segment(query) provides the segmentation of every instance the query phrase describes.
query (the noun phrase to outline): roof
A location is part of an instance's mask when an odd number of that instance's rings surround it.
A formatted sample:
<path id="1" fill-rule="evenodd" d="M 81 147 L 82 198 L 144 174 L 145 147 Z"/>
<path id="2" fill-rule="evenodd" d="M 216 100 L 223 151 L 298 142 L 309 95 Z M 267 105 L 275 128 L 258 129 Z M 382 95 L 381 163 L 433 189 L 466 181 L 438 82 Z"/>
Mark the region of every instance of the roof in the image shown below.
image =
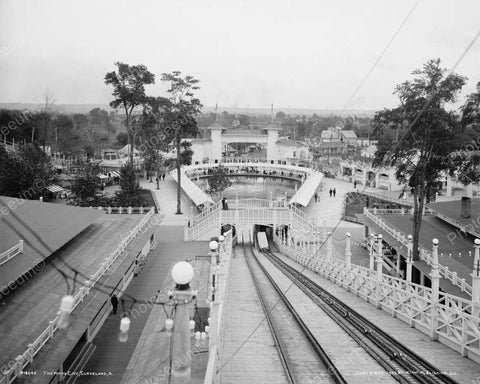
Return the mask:
<path id="1" fill-rule="evenodd" d="M 308 145 L 302 142 L 298 141 L 291 140 L 287 139 L 288 140 L 278 140 L 276 143 L 277 145 L 293 147 L 308 147 Z"/>
<path id="2" fill-rule="evenodd" d="M 295 203 L 306 207 L 316 192 L 323 178 L 323 174 L 319 172 L 314 172 L 307 177 L 305 181 L 298 190 L 294 196 L 290 199 L 289 204 Z"/>
<path id="3" fill-rule="evenodd" d="M 346 138 L 358 139 L 356 133 L 352 130 L 343 130 L 339 132 Z"/>
<path id="4" fill-rule="evenodd" d="M 337 142 L 323 142 L 316 148 L 320 148 L 320 149 L 324 148 L 341 147 L 347 145 L 340 141 L 335 141 Z"/>
<path id="5" fill-rule="evenodd" d="M 253 135 L 258 135 L 267 136 L 267 134 L 262 132 L 260 129 L 252 129 L 238 128 L 240 129 L 232 128 L 228 128 L 224 134 L 225 135 L 246 135 L 244 136 Z"/>
<path id="6" fill-rule="evenodd" d="M 1 211 L 0 216 L 0 254 L 18 243 L 20 239 L 24 239 L 24 253 L 16 256 L 5 263 L 0 269 L 0 287 L 4 287 L 28 271 L 72 239 L 100 217 L 104 213 L 96 209 L 75 207 L 58 204 L 0 196 Z"/>
<path id="7" fill-rule="evenodd" d="M 427 204 L 427 207 L 461 224 L 465 225 L 473 226 L 473 228 L 478 230 L 478 220 L 480 217 L 480 198 L 471 198 L 470 216 L 469 218 L 465 218 L 461 216 L 461 199 L 457 200 L 450 201 L 444 202 L 439 202 Z"/>
<path id="8" fill-rule="evenodd" d="M 321 138 L 339 138 L 339 134 L 338 131 L 334 130 L 325 130 L 321 132 Z"/>

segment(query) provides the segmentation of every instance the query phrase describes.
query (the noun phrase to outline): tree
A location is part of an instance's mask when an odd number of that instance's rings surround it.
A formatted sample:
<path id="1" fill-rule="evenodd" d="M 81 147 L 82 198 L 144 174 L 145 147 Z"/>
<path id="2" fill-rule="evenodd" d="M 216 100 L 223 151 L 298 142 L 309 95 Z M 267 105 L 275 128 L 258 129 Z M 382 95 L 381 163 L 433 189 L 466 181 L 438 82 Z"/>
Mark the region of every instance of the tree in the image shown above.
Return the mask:
<path id="1" fill-rule="evenodd" d="M 218 194 L 222 192 L 226 189 L 231 186 L 232 182 L 228 176 L 228 170 L 220 164 L 218 167 L 214 168 L 212 173 L 208 180 L 208 184 L 209 188 L 208 187 L 207 193 L 213 196 Z"/>
<path id="2" fill-rule="evenodd" d="M 175 71 L 169 74 L 166 73 L 162 74 L 162 81 L 170 83 L 170 87 L 168 91 L 172 96 L 170 100 L 163 100 L 163 130 L 167 142 L 173 141 L 175 145 L 177 156 L 176 160 L 177 176 L 177 214 L 182 214 L 181 209 L 181 176 L 182 154 L 181 146 L 182 140 L 187 137 L 195 137 L 198 132 L 196 117 L 199 114 L 202 107 L 200 100 L 194 97 L 193 91 L 200 89 L 197 85 L 199 81 L 191 76 L 182 77 L 180 71 Z"/>
<path id="3" fill-rule="evenodd" d="M 71 190 L 75 193 L 78 204 L 84 206 L 93 204 L 97 198 L 100 191 L 102 187 L 102 183 L 98 175 L 100 171 L 99 163 L 87 161 L 82 167 L 77 177 L 74 181 Z"/>
<path id="4" fill-rule="evenodd" d="M 134 167 L 131 163 L 127 163 L 126 165 L 121 168 L 120 175 L 120 190 L 116 192 L 116 196 L 117 202 L 120 206 L 142 206 L 144 200 L 141 191 L 142 191 L 136 178 Z"/>
<path id="5" fill-rule="evenodd" d="M 459 181 L 466 185 L 480 181 L 480 81 L 476 86 L 476 91 L 467 96 L 465 104 L 461 108 L 461 124 L 464 135 L 461 150 L 452 153 L 451 159 L 453 163 L 457 165 L 457 177 Z"/>
<path id="6" fill-rule="evenodd" d="M 42 196 L 46 196 L 47 192 L 46 187 L 56 181 L 56 176 L 51 162 L 51 158 L 45 154 L 42 150 L 32 145 L 28 145 L 21 148 L 16 152 L 8 152 L 2 147 L 0 147 L 0 164 L 3 164 L 0 168 L 0 195 L 30 199 L 37 199 Z"/>
<path id="7" fill-rule="evenodd" d="M 441 68 L 439 59 L 429 61 L 420 69 L 411 73 L 416 76 L 412 81 L 407 81 L 397 86 L 395 92 L 400 100 L 400 105 L 392 109 L 386 109 L 376 112 L 373 121 L 374 130 L 382 134 L 375 156 L 374 165 L 384 165 L 396 167 L 396 176 L 399 181 L 413 189 L 414 195 L 413 238 L 413 257 L 418 260 L 419 251 L 418 246 L 424 205 L 441 173 L 445 171 L 452 171 L 452 163 L 449 159 L 449 154 L 459 146 L 459 129 L 458 118 L 455 113 L 445 109 L 445 104 L 454 102 L 457 95 L 465 83 L 465 78 Z"/>
<path id="8" fill-rule="evenodd" d="M 135 136 L 136 132 L 131 123 L 132 114 L 136 107 L 143 105 L 147 99 L 145 91 L 145 85 L 154 84 L 155 80 L 154 74 L 150 73 L 145 65 L 135 65 L 131 66 L 124 63 L 116 62 L 117 71 L 108 72 L 105 77 L 105 84 L 112 85 L 114 89 L 112 95 L 114 96 L 114 100 L 110 102 L 110 106 L 115 109 L 123 108 L 125 113 L 126 118 L 125 123 L 130 145 L 130 162 L 133 168 L 133 156 Z"/>
<path id="9" fill-rule="evenodd" d="M 128 144 L 128 139 L 129 141 L 128 134 L 125 132 L 121 132 L 116 136 L 117 144 L 124 146 Z"/>

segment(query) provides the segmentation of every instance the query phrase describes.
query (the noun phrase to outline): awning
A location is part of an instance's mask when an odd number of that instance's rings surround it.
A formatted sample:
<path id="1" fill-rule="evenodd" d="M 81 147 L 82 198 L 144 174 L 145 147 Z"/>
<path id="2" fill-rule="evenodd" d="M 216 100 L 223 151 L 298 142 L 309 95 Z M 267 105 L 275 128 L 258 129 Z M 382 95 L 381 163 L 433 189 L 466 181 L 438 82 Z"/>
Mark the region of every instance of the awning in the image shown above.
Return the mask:
<path id="1" fill-rule="evenodd" d="M 50 185 L 46 187 L 47 189 L 48 190 L 53 193 L 63 192 L 67 192 L 63 188 L 57 185 L 53 184 Z"/>
<path id="2" fill-rule="evenodd" d="M 119 173 L 115 171 L 111 171 L 111 173 L 110 171 L 111 177 L 120 177 L 120 174 Z"/>

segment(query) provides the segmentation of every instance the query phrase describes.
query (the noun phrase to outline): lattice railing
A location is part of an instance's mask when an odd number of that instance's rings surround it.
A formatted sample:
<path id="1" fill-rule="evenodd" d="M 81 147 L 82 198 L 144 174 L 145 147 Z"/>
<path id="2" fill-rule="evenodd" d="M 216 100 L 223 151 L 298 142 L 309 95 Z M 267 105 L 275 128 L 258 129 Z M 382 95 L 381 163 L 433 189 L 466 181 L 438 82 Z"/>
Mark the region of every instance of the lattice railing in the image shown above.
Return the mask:
<path id="1" fill-rule="evenodd" d="M 432 301 L 432 289 L 391 276 L 382 274 L 380 280 L 375 272 L 364 267 L 352 264 L 349 270 L 343 260 L 328 258 L 322 255 L 296 251 L 280 242 L 276 244 L 282 252 L 305 267 L 353 293 L 416 328 L 442 342 L 449 341 L 448 345 L 465 356 L 480 363 L 480 319 L 478 315 L 480 308 L 473 308 L 471 301 L 449 294 L 441 293 L 436 303 Z"/>
<path id="2" fill-rule="evenodd" d="M 407 248 L 409 245 L 409 240 L 404 234 L 387 225 L 384 221 L 375 214 L 373 210 L 364 208 L 364 214 L 381 229 Z M 472 286 L 466 282 L 465 278 L 458 278 L 457 273 L 449 270 L 449 268 L 439 264 L 439 269 L 441 276 L 450 281 L 464 292 L 468 293 L 470 296 L 472 293 Z M 420 260 L 424 261 L 428 266 L 432 265 L 433 260 L 430 251 L 420 246 L 419 253 Z M 380 210 L 376 209 L 376 213 L 378 214 Z"/>

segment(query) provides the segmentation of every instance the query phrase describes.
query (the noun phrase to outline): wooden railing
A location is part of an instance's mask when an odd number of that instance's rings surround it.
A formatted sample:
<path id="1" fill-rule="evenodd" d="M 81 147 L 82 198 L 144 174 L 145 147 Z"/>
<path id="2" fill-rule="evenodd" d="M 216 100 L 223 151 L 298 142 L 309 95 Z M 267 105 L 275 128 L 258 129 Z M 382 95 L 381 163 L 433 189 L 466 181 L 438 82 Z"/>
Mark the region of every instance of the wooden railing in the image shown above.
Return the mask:
<path id="1" fill-rule="evenodd" d="M 375 214 L 383 214 L 381 209 L 370 209 L 364 208 L 364 214 L 381 229 L 387 233 L 400 243 L 406 247 L 410 246 L 408 239 L 403 233 L 392 228 L 388 225 L 380 218 Z M 472 295 L 472 286 L 466 282 L 464 278 L 458 279 L 456 272 L 449 271 L 449 268 L 439 264 L 439 270 L 441 275 L 445 278 L 449 280 L 455 285 L 459 287 L 462 291 Z M 422 247 L 419 247 L 419 254 L 420 260 L 424 261 L 428 265 L 432 265 L 432 259 L 430 251 Z"/>
<path id="2" fill-rule="evenodd" d="M 14 257 L 24 252 L 24 241 L 19 239 L 19 243 L 1 254 L 0 255 L 0 265 L 4 264 L 5 263 Z"/>
<path id="3" fill-rule="evenodd" d="M 297 252 L 287 245 L 282 244 L 277 236 L 276 240 L 280 250 L 300 264 L 321 276 L 328 279 L 395 317 L 435 339 L 447 345 L 461 354 L 479 363 L 480 357 L 479 331 L 480 327 L 479 307 L 473 305 L 472 301 L 442 292 L 434 301 L 432 289 L 384 274 L 379 278 L 376 272 L 361 266 L 351 264 L 349 269 L 343 260 L 330 258 L 311 252 Z"/>
<path id="4" fill-rule="evenodd" d="M 71 312 L 79 305 L 90 292 L 98 281 L 112 266 L 118 258 L 125 250 L 130 242 L 142 232 L 148 226 L 150 221 L 154 214 L 154 210 L 152 208 L 133 229 L 129 232 L 127 236 L 122 239 L 116 250 L 107 257 L 100 266 L 95 273 L 91 275 L 89 280 L 87 280 L 74 297 L 74 302 Z M 34 357 L 53 336 L 57 329 L 57 324 L 59 317 L 59 312 L 56 317 L 50 321 L 48 326 L 27 348 L 24 353 L 16 357 L 15 361 L 8 364 L 8 368 L 1 372 L 4 375 L 0 377 L 0 384 L 10 384 L 21 374 L 22 370 L 32 362 Z"/>

